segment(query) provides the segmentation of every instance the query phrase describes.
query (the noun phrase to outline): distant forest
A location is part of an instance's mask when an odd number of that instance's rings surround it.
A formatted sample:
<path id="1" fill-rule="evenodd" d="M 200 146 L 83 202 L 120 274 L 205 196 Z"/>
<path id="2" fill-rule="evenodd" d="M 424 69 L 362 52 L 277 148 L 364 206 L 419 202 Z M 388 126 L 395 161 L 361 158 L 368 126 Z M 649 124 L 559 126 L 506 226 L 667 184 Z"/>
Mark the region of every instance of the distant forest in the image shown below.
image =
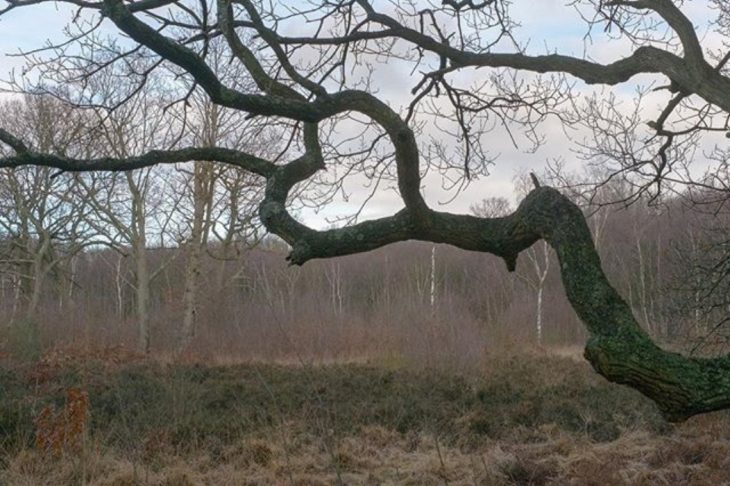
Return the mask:
<path id="1" fill-rule="evenodd" d="M 134 171 L 69 173 L 46 167 L 0 168 L 0 310 L 4 352 L 34 357 L 51 348 L 122 346 L 143 354 L 158 353 L 174 357 L 189 353 L 212 359 L 307 359 L 312 360 L 381 358 L 466 364 L 476 362 L 484 352 L 512 345 L 561 346 L 582 345 L 587 335 L 563 293 L 556 256 L 543 241 L 520 256 L 515 273 L 508 273 L 502 260 L 489 254 L 467 252 L 443 245 L 405 242 L 364 254 L 311 262 L 301 267 L 286 265 L 287 245 L 265 234 L 255 214 L 264 182 L 236 167 L 206 162 L 163 164 Z M 639 322 L 661 343 L 694 353 L 713 355 L 725 351 L 730 297 L 729 218 L 722 200 L 696 191 L 662 199 L 635 199 L 635 188 L 616 180 L 587 195 L 580 193 L 581 177 L 556 173 L 540 176 L 565 191 L 583 208 L 610 281 L 629 302 Z M 28 96 L 3 104 L 4 122 L 16 127 L 39 151 L 54 150 L 69 154 L 100 153 L 123 154 L 154 145 L 162 133 L 171 136 L 159 100 L 149 99 L 110 113 L 73 109 L 59 100 L 42 96 Z M 274 152 L 281 143 L 274 126 L 258 126 L 195 95 L 189 102 L 194 117 L 185 122 L 192 140 L 207 144 L 219 140 L 263 154 Z M 329 199 L 341 188 L 342 178 L 325 192 L 317 185 L 299 187 L 293 196 L 293 206 Z M 488 198 L 473 206 L 471 212 L 484 217 L 499 217 L 513 210 L 504 198 Z M 515 178 L 515 192 L 525 195 L 531 186 L 524 176 Z M 95 116 L 104 116 L 104 128 L 90 131 Z M 589 173 L 585 180 L 601 178 Z"/>
<path id="2" fill-rule="evenodd" d="M 444 245 L 404 242 L 364 254 L 311 262 L 301 267 L 286 265 L 287 245 L 261 233 L 255 216 L 256 181 L 232 167 L 203 163 L 160 166 L 135 172 L 72 174 L 36 167 L 0 170 L 0 310 L 4 352 L 34 357 L 51 348 L 124 346 L 141 353 L 190 354 L 213 360 L 282 359 L 321 360 L 379 358 L 467 365 L 478 361 L 484 353 L 510 346 L 570 346 L 583 344 L 586 334 L 563 293 L 557 259 L 545 243 L 539 242 L 520 256 L 515 273 L 508 273 L 502 260 L 488 254 L 467 252 Z M 601 197 L 587 201 L 574 192 L 574 199 L 584 208 L 609 280 L 630 303 L 638 320 L 660 343 L 689 352 L 714 355 L 726 349 L 728 219 L 723 205 L 693 193 L 657 201 L 638 200 L 632 204 L 602 204 L 621 199 L 624 188 L 616 184 L 603 187 Z M 63 106 L 41 97 L 10 105 L 39 146 L 57 146 L 66 129 L 49 123 Z M 507 200 L 492 198 L 472 207 L 481 216 L 498 216 L 510 210 Z"/>

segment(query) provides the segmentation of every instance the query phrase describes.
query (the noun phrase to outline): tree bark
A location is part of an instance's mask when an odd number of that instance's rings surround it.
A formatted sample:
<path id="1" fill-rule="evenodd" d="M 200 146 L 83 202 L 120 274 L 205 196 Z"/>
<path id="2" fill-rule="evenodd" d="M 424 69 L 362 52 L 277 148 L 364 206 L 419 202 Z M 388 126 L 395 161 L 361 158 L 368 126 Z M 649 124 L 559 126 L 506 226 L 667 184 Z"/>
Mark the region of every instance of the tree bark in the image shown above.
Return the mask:
<path id="1" fill-rule="evenodd" d="M 630 308 L 606 279 L 584 218 L 578 207 L 554 190 L 541 188 L 534 190 L 517 213 L 519 219 L 549 243 L 558 254 L 561 273 L 570 302 L 588 329 L 591 336 L 585 348 L 585 356 L 597 372 L 611 381 L 631 386 L 655 401 L 667 419 L 677 422 L 699 413 L 730 407 L 730 359 L 726 357 L 709 359 L 687 357 L 660 349 L 641 328 L 632 313 Z"/>
<path id="2" fill-rule="evenodd" d="M 126 176 L 132 198 L 132 238 L 133 254 L 135 262 L 135 282 L 136 310 L 138 325 L 138 351 L 146 355 L 150 354 L 151 344 L 151 331 L 149 310 L 151 277 L 149 271 L 147 247 L 146 204 L 145 195 L 140 192 L 139 188 L 135 182 L 132 173 L 128 172 Z"/>
<path id="3" fill-rule="evenodd" d="M 203 244 L 201 240 L 202 229 L 202 225 L 198 224 L 197 215 L 194 218 L 190 244 L 188 250 L 188 259 L 186 267 L 183 300 L 183 320 L 176 352 L 178 355 L 185 351 L 195 337 L 196 330 L 197 298 L 201 259 Z"/>
<path id="4" fill-rule="evenodd" d="M 537 291 L 537 297 L 536 320 L 536 337 L 538 346 L 542 346 L 542 340 L 543 342 L 542 334 L 543 336 L 542 319 L 543 297 L 543 287 L 544 286 L 540 285 Z"/>
<path id="5" fill-rule="evenodd" d="M 138 352 L 148 355 L 150 351 L 151 341 L 151 334 L 149 310 L 150 292 L 150 278 L 147 259 L 148 259 L 144 238 L 137 242 L 135 248 L 135 258 L 136 310 L 138 326 Z"/>

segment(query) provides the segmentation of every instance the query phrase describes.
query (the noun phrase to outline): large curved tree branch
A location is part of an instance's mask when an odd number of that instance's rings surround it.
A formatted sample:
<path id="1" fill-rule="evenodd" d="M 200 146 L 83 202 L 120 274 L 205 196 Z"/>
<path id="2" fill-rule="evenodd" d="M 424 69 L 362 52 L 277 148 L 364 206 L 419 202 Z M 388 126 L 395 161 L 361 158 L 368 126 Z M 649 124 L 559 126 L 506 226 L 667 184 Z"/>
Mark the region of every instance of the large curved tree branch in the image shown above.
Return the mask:
<path id="1" fill-rule="evenodd" d="M 192 161 L 216 161 L 233 165 L 263 177 L 269 177 L 276 171 L 276 166 L 272 163 L 256 156 L 235 150 L 217 147 L 193 147 L 174 150 L 153 150 L 141 155 L 126 158 L 112 157 L 102 157 L 86 159 L 82 159 L 47 153 L 41 153 L 28 149 L 25 144 L 4 130 L 0 128 L 0 140 L 16 150 L 16 155 L 0 158 L 0 168 L 13 168 L 25 166 L 43 166 L 55 168 L 67 172 L 102 171 L 117 172 L 134 170 L 161 164 L 171 164 Z"/>
<path id="2" fill-rule="evenodd" d="M 405 210 L 391 217 L 361 223 L 352 227 L 321 232 L 303 231 L 295 235 L 290 260 L 296 265 L 314 258 L 323 258 L 366 251 L 397 241 L 416 239 L 453 245 L 464 249 L 487 252 L 503 257 L 512 268 L 517 255 L 541 238 L 547 241 L 557 253 L 563 282 L 569 300 L 590 333 L 584 354 L 595 370 L 610 381 L 631 386 L 656 402 L 665 417 L 671 421 L 682 421 L 694 415 L 730 407 L 730 357 L 712 358 L 692 358 L 660 349 L 640 327 L 629 306 L 609 283 L 604 273 L 581 208 L 551 187 L 539 187 L 532 191 L 513 214 L 502 218 L 483 218 L 430 211 L 427 225 L 413 226 Z"/>
<path id="3" fill-rule="evenodd" d="M 700 43 L 692 23 L 671 0 L 612 0 L 605 3 L 609 6 L 623 6 L 640 10 L 650 10 L 656 12 L 671 28 L 678 36 L 683 47 L 685 59 L 691 62 L 695 62 L 699 63 L 705 60 Z"/>
<path id="4" fill-rule="evenodd" d="M 698 40 L 690 22 L 675 5 L 668 0 L 654 1 L 617 1 L 612 3 L 637 8 L 651 9 L 660 14 L 677 33 L 684 47 L 684 58 L 653 46 L 641 46 L 627 57 L 608 64 L 603 64 L 574 57 L 557 54 L 534 56 L 518 53 L 469 52 L 454 47 L 408 27 L 388 15 L 376 11 L 367 0 L 356 0 L 366 12 L 370 19 L 388 28 L 394 36 L 410 42 L 420 48 L 447 59 L 456 67 L 482 67 L 509 68 L 540 73 L 567 73 L 589 84 L 600 84 L 615 85 L 626 81 L 639 74 L 646 73 L 663 74 L 673 81 L 681 90 L 694 93 L 712 103 L 730 112 L 730 80 L 705 61 Z"/>
<path id="5" fill-rule="evenodd" d="M 367 91 L 347 90 L 329 94 L 298 74 L 279 45 L 285 43 L 266 28 L 251 2 L 241 1 L 252 22 L 237 24 L 228 0 L 220 0 L 218 28 L 233 52 L 253 77 L 263 94 L 249 94 L 227 87 L 199 53 L 143 22 L 133 12 L 168 4 L 166 0 L 145 0 L 135 3 L 113 0 L 92 3 L 81 0 L 67 0 L 81 7 L 100 10 L 127 36 L 188 73 L 216 104 L 258 115 L 288 118 L 301 128 L 302 153 L 287 163 L 274 163 L 243 153 L 220 148 L 191 148 L 153 152 L 129 158 L 76 159 L 33 151 L 17 138 L 0 129 L 0 139 L 17 153 L 0 160 L 0 167 L 17 167 L 30 164 L 49 166 L 68 171 L 103 170 L 127 170 L 163 163 L 203 160 L 231 163 L 267 178 L 266 192 L 258 211 L 268 230 L 282 237 L 293 247 L 289 259 L 294 264 L 302 264 L 312 259 L 359 253 L 398 241 L 416 239 L 449 244 L 466 249 L 491 253 L 504 258 L 509 269 L 514 269 L 518 254 L 542 238 L 556 250 L 568 298 L 590 333 L 585 355 L 599 373 L 612 381 L 632 386 L 656 402 L 669 420 L 681 420 L 695 414 L 730 407 L 730 357 L 711 359 L 690 358 L 659 349 L 639 326 L 630 309 L 606 279 L 581 210 L 564 196 L 549 187 L 535 188 L 512 215 L 500 218 L 483 218 L 432 211 L 421 196 L 420 154 L 412 128 L 393 108 Z M 329 38 L 327 42 L 337 43 L 360 37 L 402 39 L 439 57 L 444 69 L 453 70 L 466 66 L 508 68 L 543 73 L 567 73 L 588 83 L 619 84 L 640 73 L 663 73 L 683 92 L 694 93 L 730 113 L 730 80 L 706 63 L 686 18 L 669 0 L 613 2 L 628 8 L 648 8 L 661 15 L 678 34 L 684 49 L 683 57 L 652 46 L 639 47 L 628 57 L 606 65 L 564 55 L 529 56 L 521 53 L 473 52 L 451 46 L 445 36 L 438 40 L 408 27 L 389 16 L 375 11 L 366 0 L 356 0 L 371 22 L 386 28 L 375 33 L 349 34 L 341 39 Z M 392 216 L 327 231 L 317 231 L 294 219 L 287 210 L 287 200 L 293 187 L 325 168 L 318 123 L 351 110 L 363 114 L 384 130 L 394 150 L 399 192 L 406 208 Z M 238 26 L 255 29 L 266 41 L 289 78 L 315 96 L 310 100 L 266 72 L 250 47 L 244 45 L 235 30 Z M 11 1 L 16 6 L 38 3 L 44 0 Z M 477 3 L 450 2 L 450 6 L 470 5 L 477 9 Z M 322 43 L 314 36 L 311 44 Z"/>
<path id="6" fill-rule="evenodd" d="M 655 401 L 668 420 L 681 421 L 693 415 L 730 407 L 730 357 L 708 359 L 687 357 L 663 350 L 654 344 L 635 319 L 630 308 L 606 279 L 585 218 L 579 207 L 557 191 L 548 187 L 536 187 L 510 216 L 498 218 L 484 218 L 420 209 L 418 214 L 407 208 L 392 216 L 329 231 L 316 231 L 297 221 L 286 212 L 285 203 L 289 188 L 298 181 L 309 177 L 320 165 L 311 154 L 279 167 L 256 158 L 242 158 L 242 154 L 220 149 L 184 149 L 180 151 L 154 152 L 127 159 L 68 159 L 52 155 L 27 152 L 0 160 L 0 168 L 32 164 L 76 171 L 101 170 L 126 170 L 156 163 L 190 160 L 217 160 L 241 166 L 268 178 L 266 196 L 260 207 L 261 218 L 269 230 L 283 238 L 293 246 L 288 260 L 300 266 L 309 260 L 365 252 L 394 242 L 414 239 L 449 244 L 469 250 L 492 253 L 505 259 L 509 268 L 513 270 L 517 255 L 540 239 L 547 241 L 556 251 L 566 292 L 569 300 L 590 333 L 584 354 L 596 371 L 611 381 L 631 386 Z M 310 126 L 305 137 L 316 137 L 316 126 Z"/>
<path id="7" fill-rule="evenodd" d="M 386 131 L 395 148 L 400 191 L 406 206 L 417 212 L 425 208 L 419 185 L 420 180 L 418 148 L 413 132 L 394 110 L 376 97 L 364 91 L 343 91 L 334 95 L 322 95 L 310 104 L 292 92 L 290 96 L 266 95 L 262 96 L 246 95 L 224 86 L 202 59 L 191 50 L 172 41 L 137 19 L 120 0 L 104 0 L 104 12 L 121 30 L 140 43 L 189 72 L 206 91 L 213 101 L 224 106 L 241 109 L 260 115 L 278 115 L 305 122 L 317 122 L 345 111 L 357 111 L 367 115 L 381 125 Z M 267 75 L 258 71 L 258 63 L 248 61 L 262 84 L 266 82 Z M 228 31 L 229 42 L 237 45 L 238 40 L 230 25 Z M 243 48 L 240 52 L 244 59 L 248 58 L 249 50 Z M 225 21 L 227 11 L 222 14 Z M 281 85 L 274 83 L 281 91 Z"/>

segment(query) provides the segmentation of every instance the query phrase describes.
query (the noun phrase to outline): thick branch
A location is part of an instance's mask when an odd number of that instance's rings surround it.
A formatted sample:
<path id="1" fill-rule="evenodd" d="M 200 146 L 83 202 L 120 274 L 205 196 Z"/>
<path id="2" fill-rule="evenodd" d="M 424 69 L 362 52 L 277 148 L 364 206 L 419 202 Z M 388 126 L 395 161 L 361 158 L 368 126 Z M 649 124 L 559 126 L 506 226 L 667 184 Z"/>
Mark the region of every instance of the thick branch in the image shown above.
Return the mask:
<path id="1" fill-rule="evenodd" d="M 278 115 L 301 121 L 316 122 L 345 111 L 358 111 L 372 118 L 386 130 L 395 149 L 400 191 L 407 207 L 416 212 L 425 210 L 426 206 L 420 193 L 420 180 L 418 148 L 412 131 L 394 110 L 376 97 L 363 91 L 344 91 L 331 96 L 327 95 L 319 96 L 315 102 L 309 103 L 298 97 L 245 95 L 222 85 L 213 72 L 197 54 L 167 38 L 134 17 L 120 0 L 104 0 L 104 11 L 118 27 L 136 41 L 148 47 L 162 57 L 178 65 L 190 73 L 216 103 L 262 115 Z M 232 43 L 236 44 L 235 32 L 229 31 Z M 247 50 L 240 52 L 245 55 Z"/>
<path id="2" fill-rule="evenodd" d="M 238 36 L 233 25 L 233 10 L 230 0 L 218 0 L 218 16 L 220 28 L 233 53 L 246 68 L 259 88 L 265 93 L 293 99 L 304 100 L 306 99 L 291 88 L 276 80 L 267 74 L 252 51 L 247 47 L 243 43 Z"/>
<path id="3" fill-rule="evenodd" d="M 265 26 L 258 12 L 251 2 L 244 0 L 238 0 L 238 3 L 244 6 L 256 30 L 274 52 L 278 60 L 282 67 L 292 80 L 310 91 L 319 95 L 325 95 L 326 91 L 322 86 L 299 74 L 291 63 L 287 55 L 279 43 L 277 34 Z"/>
<path id="4" fill-rule="evenodd" d="M 28 147 L 19 139 L 10 133 L 0 127 L 0 141 L 1 141 L 9 146 L 18 154 L 23 154 L 28 152 Z"/>
<path id="5" fill-rule="evenodd" d="M 574 57 L 556 54 L 537 56 L 531 56 L 519 53 L 479 53 L 460 50 L 401 24 L 398 20 L 374 10 L 367 0 L 357 0 L 371 19 L 390 29 L 395 37 L 401 38 L 449 60 L 456 67 L 481 67 L 510 68 L 541 73 L 567 73 L 588 83 L 614 85 L 624 82 L 639 74 L 646 73 L 664 74 L 684 91 L 695 93 L 707 101 L 730 112 L 730 80 L 715 70 L 703 59 L 701 50 L 687 31 L 692 25 L 676 7 L 669 8 L 661 2 L 652 8 L 668 17 L 668 21 L 678 32 L 685 48 L 685 59 L 653 46 L 640 46 L 629 56 L 609 64 L 601 64 Z"/>
<path id="6" fill-rule="evenodd" d="M 276 166 L 268 161 L 246 153 L 230 149 L 213 147 L 211 148 L 188 148 L 166 151 L 154 150 L 139 156 L 126 158 L 104 157 L 85 159 L 70 158 L 52 154 L 29 151 L 20 152 L 14 156 L 0 158 L 0 168 L 13 168 L 31 165 L 51 167 L 64 171 L 74 172 L 93 171 L 127 171 L 156 165 L 192 161 L 217 161 L 237 166 L 264 177 L 268 177 L 275 171 Z"/>
<path id="7" fill-rule="evenodd" d="M 300 234 L 301 238 L 294 241 L 290 259 L 296 265 L 314 258 L 323 258 L 366 251 L 397 241 L 415 239 L 451 244 L 464 249 L 489 252 L 509 260 L 539 239 L 545 239 L 556 251 L 567 296 L 591 335 L 584 354 L 598 372 L 611 381 L 631 386 L 655 401 L 668 420 L 680 421 L 697 414 L 730 407 L 730 357 L 711 359 L 691 358 L 662 350 L 652 342 L 636 321 L 629 306 L 609 283 L 604 274 L 590 232 L 580 208 L 554 189 L 540 186 L 532 191 L 513 214 L 503 218 L 484 219 L 476 217 L 434 212 L 430 214 L 431 224 L 427 226 L 414 226 L 406 210 L 388 218 L 360 223 L 352 227 L 321 232 L 307 231 Z"/>
<path id="8" fill-rule="evenodd" d="M 683 47 L 685 60 L 698 66 L 704 61 L 704 57 L 700 43 L 692 23 L 671 0 L 614 0 L 607 2 L 607 5 L 619 5 L 629 7 L 636 9 L 646 9 L 651 10 L 659 14 L 676 33 L 681 41 Z"/>
<path id="9" fill-rule="evenodd" d="M 317 121 L 323 118 L 310 104 L 304 101 L 280 96 L 245 94 L 224 86 L 206 62 L 192 50 L 166 37 L 135 17 L 120 0 L 104 0 L 103 14 L 112 20 L 117 27 L 137 42 L 143 45 L 165 59 L 179 66 L 192 76 L 210 97 L 212 101 L 221 105 L 265 116 L 281 116 L 304 121 Z"/>

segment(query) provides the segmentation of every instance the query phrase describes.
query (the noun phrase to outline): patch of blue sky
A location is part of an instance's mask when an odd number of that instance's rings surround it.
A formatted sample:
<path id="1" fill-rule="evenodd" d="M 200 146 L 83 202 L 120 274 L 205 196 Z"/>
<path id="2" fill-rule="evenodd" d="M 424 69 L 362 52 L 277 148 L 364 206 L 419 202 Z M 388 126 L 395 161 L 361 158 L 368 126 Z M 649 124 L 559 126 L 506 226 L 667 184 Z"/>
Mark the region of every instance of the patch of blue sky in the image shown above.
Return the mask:
<path id="1" fill-rule="evenodd" d="M 52 2 L 17 8 L 0 17 L 0 81 L 7 81 L 13 72 L 16 76 L 21 74 L 23 68 L 26 64 L 25 59 L 18 54 L 22 52 L 40 48 L 50 43 L 56 43 L 65 40 L 64 29 L 73 18 L 73 11 L 67 4 Z M 4 2 L 0 1 L 0 8 L 4 8 Z"/>
<path id="2" fill-rule="evenodd" d="M 14 9 L 0 18 L 0 49 L 4 52 L 16 52 L 20 49 L 27 49 L 36 47 L 45 39 L 58 40 L 62 37 L 63 29 L 73 17 L 74 11 L 67 4 L 52 2 L 48 2 Z M 4 2 L 0 1 L 0 7 Z"/>

